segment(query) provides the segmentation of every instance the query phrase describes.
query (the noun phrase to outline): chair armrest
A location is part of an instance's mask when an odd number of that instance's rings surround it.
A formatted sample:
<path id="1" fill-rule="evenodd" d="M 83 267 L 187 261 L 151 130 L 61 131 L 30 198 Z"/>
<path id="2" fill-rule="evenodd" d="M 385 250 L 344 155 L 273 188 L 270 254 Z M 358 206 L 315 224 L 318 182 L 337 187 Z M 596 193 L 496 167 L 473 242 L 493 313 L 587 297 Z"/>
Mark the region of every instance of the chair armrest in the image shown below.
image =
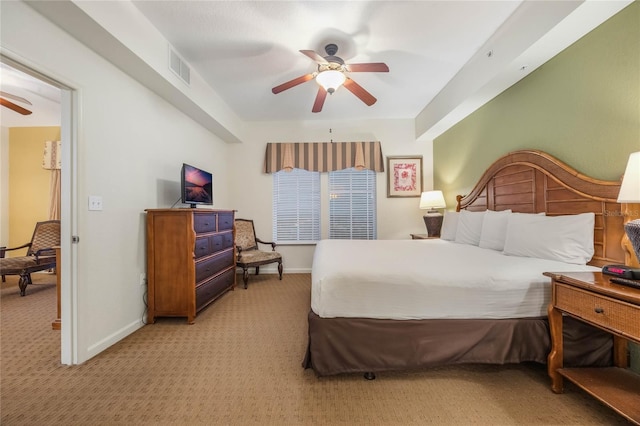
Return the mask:
<path id="1" fill-rule="evenodd" d="M 272 251 L 276 251 L 275 250 L 277 244 L 274 242 L 272 242 L 264 241 L 256 237 L 256 241 L 259 243 L 261 243 L 267 245 L 271 245 L 272 247 Z"/>
<path id="2" fill-rule="evenodd" d="M 30 247 L 31 246 L 31 242 L 12 248 L 0 247 L 0 258 L 3 258 L 5 253 L 5 252 L 10 251 L 26 248 Z"/>
<path id="3" fill-rule="evenodd" d="M 36 260 L 40 257 L 48 256 L 46 257 L 48 257 L 57 255 L 56 254 L 56 252 L 54 248 L 44 248 L 39 250 L 34 253 Z"/>

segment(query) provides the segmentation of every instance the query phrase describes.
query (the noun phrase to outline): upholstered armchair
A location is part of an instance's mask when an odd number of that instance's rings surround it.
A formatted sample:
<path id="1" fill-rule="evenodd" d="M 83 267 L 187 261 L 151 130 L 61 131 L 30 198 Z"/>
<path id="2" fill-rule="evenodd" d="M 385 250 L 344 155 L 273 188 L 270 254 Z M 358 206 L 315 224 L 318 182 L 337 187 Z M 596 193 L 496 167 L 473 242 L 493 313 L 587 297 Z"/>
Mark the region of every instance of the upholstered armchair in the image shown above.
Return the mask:
<path id="1" fill-rule="evenodd" d="M 4 283 L 6 275 L 20 275 L 18 284 L 20 289 L 20 295 L 25 297 L 27 284 L 32 284 L 31 273 L 55 268 L 56 264 L 55 247 L 60 245 L 60 220 L 51 220 L 49 221 L 37 222 L 30 242 L 13 248 L 0 247 L 0 273 Z M 23 256 L 5 258 L 5 252 L 26 248 L 28 252 Z"/>
<path id="2" fill-rule="evenodd" d="M 259 267 L 262 265 L 278 262 L 279 279 L 282 280 L 283 267 L 281 254 L 275 251 L 276 243 L 264 241 L 256 237 L 256 235 L 253 221 L 245 219 L 235 219 L 235 241 L 237 258 L 235 264 L 243 269 L 243 280 L 245 290 L 248 286 L 249 268 L 255 268 L 255 274 L 259 275 Z M 264 251 L 259 249 L 258 243 L 271 246 L 271 251 Z"/>

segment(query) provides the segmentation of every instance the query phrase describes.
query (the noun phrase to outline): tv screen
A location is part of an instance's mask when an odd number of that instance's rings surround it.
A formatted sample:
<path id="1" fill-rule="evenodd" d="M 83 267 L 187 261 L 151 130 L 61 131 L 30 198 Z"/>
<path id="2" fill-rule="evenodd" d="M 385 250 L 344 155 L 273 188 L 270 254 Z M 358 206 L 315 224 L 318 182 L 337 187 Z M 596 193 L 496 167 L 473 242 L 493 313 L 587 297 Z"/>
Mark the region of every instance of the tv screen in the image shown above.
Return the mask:
<path id="1" fill-rule="evenodd" d="M 195 208 L 197 204 L 209 205 L 213 205 L 213 178 L 211 173 L 185 163 L 182 167 L 181 176 L 182 204 L 189 204 L 191 208 Z"/>

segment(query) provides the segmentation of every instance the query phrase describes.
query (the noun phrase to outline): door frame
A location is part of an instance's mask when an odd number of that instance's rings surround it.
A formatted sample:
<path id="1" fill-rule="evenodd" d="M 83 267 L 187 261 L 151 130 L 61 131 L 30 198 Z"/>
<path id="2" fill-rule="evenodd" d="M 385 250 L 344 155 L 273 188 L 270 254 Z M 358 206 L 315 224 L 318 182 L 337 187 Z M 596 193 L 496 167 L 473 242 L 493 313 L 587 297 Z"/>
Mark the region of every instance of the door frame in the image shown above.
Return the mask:
<path id="1" fill-rule="evenodd" d="M 61 136 L 61 159 L 62 163 L 61 174 L 61 259 L 57 272 L 61 274 L 61 333 L 60 360 L 62 364 L 69 365 L 78 364 L 78 309 L 77 296 L 78 244 L 73 241 L 78 239 L 78 216 L 77 161 L 79 118 L 79 91 L 59 76 L 54 77 L 37 65 L 31 63 L 24 58 L 1 51 L 0 58 L 1 62 L 60 89 L 61 93 L 61 116 L 60 120 Z"/>

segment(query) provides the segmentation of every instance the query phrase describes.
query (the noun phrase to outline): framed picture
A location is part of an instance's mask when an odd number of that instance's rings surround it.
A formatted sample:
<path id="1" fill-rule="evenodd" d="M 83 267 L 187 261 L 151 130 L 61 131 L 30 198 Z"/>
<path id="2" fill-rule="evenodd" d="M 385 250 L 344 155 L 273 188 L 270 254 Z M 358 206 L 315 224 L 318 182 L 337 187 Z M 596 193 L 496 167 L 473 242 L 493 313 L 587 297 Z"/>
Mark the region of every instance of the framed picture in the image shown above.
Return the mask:
<path id="1" fill-rule="evenodd" d="M 423 156 L 387 156 L 387 197 L 420 197 L 423 189 L 423 179 L 422 174 L 423 166 L 422 162 Z"/>

